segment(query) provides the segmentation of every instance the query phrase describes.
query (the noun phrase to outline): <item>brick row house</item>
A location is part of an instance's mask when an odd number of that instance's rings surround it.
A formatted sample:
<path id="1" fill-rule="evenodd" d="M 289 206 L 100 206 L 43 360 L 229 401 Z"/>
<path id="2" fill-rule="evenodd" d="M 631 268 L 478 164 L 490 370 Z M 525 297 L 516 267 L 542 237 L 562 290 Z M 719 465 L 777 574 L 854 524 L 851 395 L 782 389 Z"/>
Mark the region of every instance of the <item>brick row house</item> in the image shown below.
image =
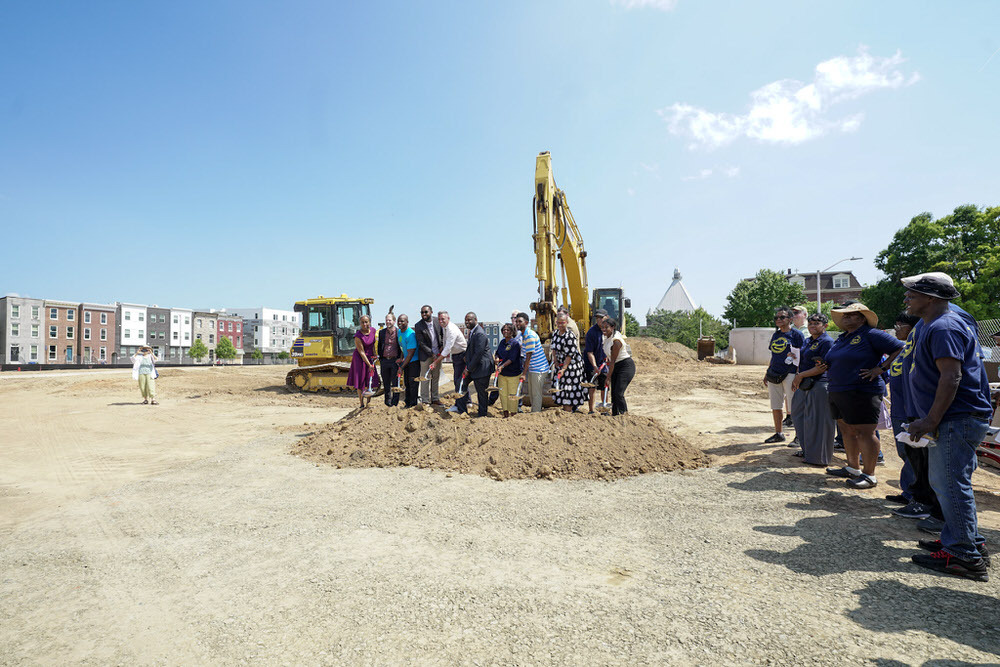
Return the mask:
<path id="1" fill-rule="evenodd" d="M 84 303 L 79 305 L 79 313 L 78 318 L 80 335 L 78 363 L 87 364 L 95 364 L 116 363 L 119 357 L 116 345 L 116 307 L 112 305 Z"/>

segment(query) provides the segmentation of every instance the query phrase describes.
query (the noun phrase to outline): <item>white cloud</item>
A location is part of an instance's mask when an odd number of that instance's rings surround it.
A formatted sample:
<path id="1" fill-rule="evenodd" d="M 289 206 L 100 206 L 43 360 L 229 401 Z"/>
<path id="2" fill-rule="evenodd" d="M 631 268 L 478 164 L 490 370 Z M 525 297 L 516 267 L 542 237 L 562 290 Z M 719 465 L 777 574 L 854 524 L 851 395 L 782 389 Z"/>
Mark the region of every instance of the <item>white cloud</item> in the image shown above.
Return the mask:
<path id="1" fill-rule="evenodd" d="M 728 167 L 723 169 L 723 173 L 729 178 L 733 178 L 737 177 L 740 173 L 740 166 L 734 166 L 732 167 Z"/>
<path id="2" fill-rule="evenodd" d="M 906 74 L 898 68 L 906 61 L 898 50 L 893 56 L 884 58 L 872 56 L 863 45 L 856 56 L 839 56 L 819 63 L 815 68 L 813 82 L 807 84 L 789 79 L 772 82 L 750 93 L 750 103 L 746 114 L 714 112 L 688 104 L 676 103 L 657 112 L 668 124 L 669 131 L 673 134 L 691 138 L 690 148 L 717 148 L 743 137 L 770 143 L 797 144 L 820 136 L 830 131 L 852 132 L 857 130 L 863 118 L 861 113 L 838 119 L 829 119 L 828 114 L 832 106 L 881 89 L 896 89 L 916 83 L 920 78 L 918 73 Z"/>
<path id="3" fill-rule="evenodd" d="M 627 193 L 630 197 L 635 195 L 637 191 L 633 188 L 629 187 L 628 189 L 627 187 Z"/>
<path id="4" fill-rule="evenodd" d="M 714 175 L 721 175 L 729 178 L 733 178 L 739 175 L 740 171 L 740 166 L 726 166 L 728 167 L 705 168 L 701 169 L 696 175 L 688 176 L 681 179 L 685 181 L 703 180 L 711 177 Z"/>
<path id="5" fill-rule="evenodd" d="M 678 0 L 611 0 L 611 4 L 621 6 L 626 10 L 637 9 L 644 9 L 649 8 L 664 11 L 672 11 L 676 6 Z"/>

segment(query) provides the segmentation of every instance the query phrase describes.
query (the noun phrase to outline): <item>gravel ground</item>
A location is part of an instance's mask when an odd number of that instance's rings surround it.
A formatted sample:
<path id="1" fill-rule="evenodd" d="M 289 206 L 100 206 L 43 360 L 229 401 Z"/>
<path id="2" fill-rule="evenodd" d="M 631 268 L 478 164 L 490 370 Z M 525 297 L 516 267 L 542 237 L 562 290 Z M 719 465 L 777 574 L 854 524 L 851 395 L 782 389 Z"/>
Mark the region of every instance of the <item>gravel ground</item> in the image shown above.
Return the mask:
<path id="1" fill-rule="evenodd" d="M 140 482 L 132 483 L 17 527 L 0 546 L 0 661 L 4 664 L 652 664 L 995 664 L 1000 662 L 998 575 L 985 585 L 924 572 L 907 563 L 918 535 L 911 522 L 889 516 L 885 502 L 848 493 L 807 471 L 732 466 L 641 476 L 611 483 L 587 481 L 492 481 L 481 477 L 412 469 L 330 469 L 288 455 L 294 436 L 268 436 Z"/>

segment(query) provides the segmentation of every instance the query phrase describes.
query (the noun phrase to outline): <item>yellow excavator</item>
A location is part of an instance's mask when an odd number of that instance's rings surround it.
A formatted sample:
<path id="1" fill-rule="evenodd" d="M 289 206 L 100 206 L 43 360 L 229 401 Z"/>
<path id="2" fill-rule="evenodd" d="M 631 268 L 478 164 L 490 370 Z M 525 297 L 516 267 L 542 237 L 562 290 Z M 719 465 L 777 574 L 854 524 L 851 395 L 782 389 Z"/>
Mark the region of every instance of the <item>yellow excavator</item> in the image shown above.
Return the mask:
<path id="1" fill-rule="evenodd" d="M 543 151 L 536 157 L 535 182 L 535 193 L 533 201 L 533 237 L 536 256 L 536 277 L 538 281 L 538 301 L 529 304 L 535 315 L 537 330 L 542 341 L 548 341 L 555 329 L 555 316 L 558 305 L 565 305 L 583 333 L 592 325 L 592 313 L 602 308 L 617 322 L 619 331 L 624 327 L 624 309 L 631 306 L 630 299 L 625 298 L 622 288 L 595 288 L 591 294 L 588 287 L 586 261 L 587 253 L 564 192 L 556 187 L 551 165 L 551 157 L 549 151 Z M 558 281 L 561 269 L 561 289 Z"/>
<path id="2" fill-rule="evenodd" d="M 301 314 L 302 326 L 300 337 L 295 340 L 291 349 L 291 356 L 297 359 L 298 367 L 286 374 L 286 387 L 292 391 L 338 391 L 346 388 L 348 373 L 352 356 L 355 349 L 354 334 L 359 327 L 362 315 L 371 316 L 370 307 L 374 300 L 370 298 L 353 298 L 341 293 L 341 296 L 328 298 L 323 296 L 294 303 L 294 310 Z"/>

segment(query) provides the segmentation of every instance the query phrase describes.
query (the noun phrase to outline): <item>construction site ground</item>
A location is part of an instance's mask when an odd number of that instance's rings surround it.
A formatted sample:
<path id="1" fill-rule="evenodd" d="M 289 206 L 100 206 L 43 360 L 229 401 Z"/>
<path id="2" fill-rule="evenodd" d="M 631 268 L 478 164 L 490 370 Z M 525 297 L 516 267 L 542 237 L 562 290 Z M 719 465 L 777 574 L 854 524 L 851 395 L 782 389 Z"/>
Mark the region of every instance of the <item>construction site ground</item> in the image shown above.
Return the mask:
<path id="1" fill-rule="evenodd" d="M 634 341 L 639 371 L 628 393 L 630 410 L 711 455 L 710 465 L 613 479 L 495 479 L 485 473 L 410 466 L 342 467 L 292 454 L 298 444 L 351 413 L 356 397 L 288 394 L 282 366 L 164 369 L 158 383 L 160 406 L 142 406 L 128 370 L 0 375 L 0 664 L 776 664 L 958 665 L 1000 663 L 1000 569 L 987 584 L 933 574 L 909 563 L 920 534 L 912 521 L 892 516 L 883 495 L 895 492 L 899 462 L 888 438 L 877 489 L 851 492 L 819 469 L 803 466 L 788 447 L 761 444 L 772 431 L 761 368 L 700 363 L 670 347 Z M 1000 475 L 981 469 L 974 476 L 982 530 L 991 544 L 1000 545 Z M 572 427 L 572 420 L 613 419 L 568 414 L 559 427 Z"/>

